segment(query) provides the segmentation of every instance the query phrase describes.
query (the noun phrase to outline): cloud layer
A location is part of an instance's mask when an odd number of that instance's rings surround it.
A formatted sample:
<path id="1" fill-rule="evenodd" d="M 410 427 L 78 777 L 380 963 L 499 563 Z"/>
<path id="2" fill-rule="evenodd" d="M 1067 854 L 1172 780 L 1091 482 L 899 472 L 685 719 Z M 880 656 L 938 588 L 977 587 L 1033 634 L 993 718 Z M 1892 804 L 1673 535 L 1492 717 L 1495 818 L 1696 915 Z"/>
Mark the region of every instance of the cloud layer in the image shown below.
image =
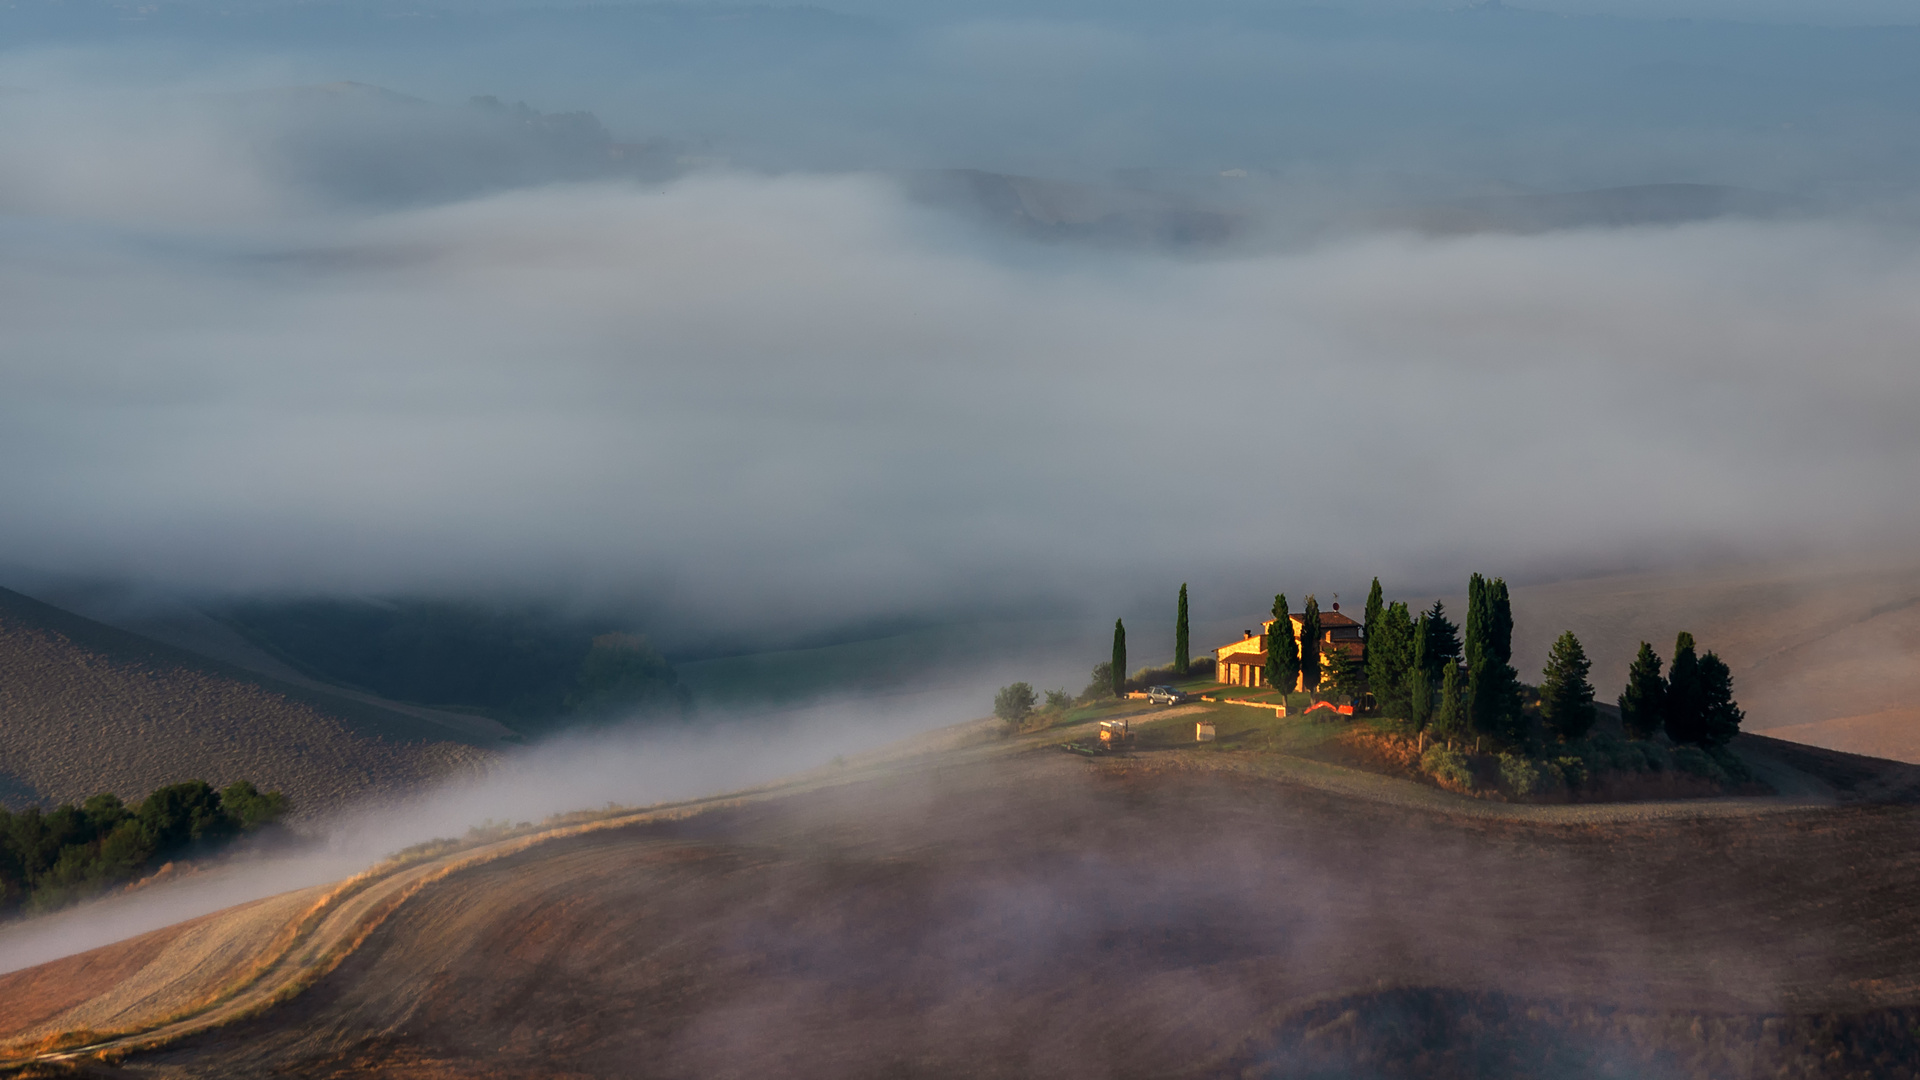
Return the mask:
<path id="1" fill-rule="evenodd" d="M 728 620 L 760 612 L 859 615 L 950 601 L 1066 600 L 1132 583 L 1269 575 L 1285 567 L 1423 570 L 1599 561 L 1692 545 L 1755 547 L 1902 536 L 1916 506 L 1916 260 L 1907 235 L 1842 222 L 1744 223 L 1437 240 L 1385 233 L 1208 260 L 1002 244 L 910 203 L 885 179 L 863 176 L 704 174 L 666 185 L 557 185 L 411 210 L 214 216 L 221 205 L 276 207 L 297 201 L 220 152 L 167 143 L 200 177 L 134 223 L 113 220 L 117 195 L 60 185 L 60 160 L 7 164 L 17 203 L 0 269 L 4 546 L 16 561 L 217 588 L 560 587 L 645 593 Z"/>

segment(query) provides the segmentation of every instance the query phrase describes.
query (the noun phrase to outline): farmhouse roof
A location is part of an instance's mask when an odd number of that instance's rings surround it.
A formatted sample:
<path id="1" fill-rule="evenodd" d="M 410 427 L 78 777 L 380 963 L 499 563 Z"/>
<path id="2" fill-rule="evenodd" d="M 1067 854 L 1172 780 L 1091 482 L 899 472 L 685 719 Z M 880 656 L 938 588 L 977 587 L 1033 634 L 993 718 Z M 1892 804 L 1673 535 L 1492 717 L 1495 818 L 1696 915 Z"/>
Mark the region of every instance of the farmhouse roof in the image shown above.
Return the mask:
<path id="1" fill-rule="evenodd" d="M 1264 666 L 1267 660 L 1267 654 L 1263 652 L 1241 652 L 1228 655 L 1219 661 L 1222 664 L 1230 666 Z"/>

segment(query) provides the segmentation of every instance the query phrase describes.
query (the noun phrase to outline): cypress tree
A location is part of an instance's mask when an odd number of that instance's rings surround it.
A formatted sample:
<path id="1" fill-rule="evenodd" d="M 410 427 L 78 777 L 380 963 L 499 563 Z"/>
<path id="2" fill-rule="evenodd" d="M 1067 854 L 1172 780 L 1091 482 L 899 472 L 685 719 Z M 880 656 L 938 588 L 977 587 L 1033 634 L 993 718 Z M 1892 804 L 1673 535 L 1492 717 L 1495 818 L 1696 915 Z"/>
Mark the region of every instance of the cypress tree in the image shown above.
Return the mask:
<path id="1" fill-rule="evenodd" d="M 1434 716 L 1433 725 L 1436 733 L 1445 738 L 1463 737 L 1468 731 L 1465 694 L 1460 665 L 1450 661 L 1445 665 L 1441 686 L 1439 704 Z"/>
<path id="2" fill-rule="evenodd" d="M 1374 629 L 1369 634 L 1365 657 L 1368 686 L 1374 696 L 1376 709 L 1383 715 L 1396 718 L 1411 718 L 1410 674 L 1414 664 L 1415 627 L 1405 603 L 1395 602 L 1388 605 L 1375 619 Z"/>
<path id="3" fill-rule="evenodd" d="M 1310 692 L 1319 688 L 1321 671 L 1319 606 L 1315 595 L 1309 594 L 1306 601 L 1299 638 L 1298 668 L 1302 689 Z"/>
<path id="4" fill-rule="evenodd" d="M 1588 679 L 1591 665 L 1575 635 L 1568 630 L 1555 642 L 1543 673 L 1541 688 L 1541 714 L 1546 726 L 1564 742 L 1576 741 L 1584 736 L 1595 722 L 1594 691 Z"/>
<path id="5" fill-rule="evenodd" d="M 1690 633 L 1682 632 L 1677 636 L 1674 654 L 1669 667 L 1664 715 L 1666 733 L 1674 742 L 1696 744 L 1704 741 L 1704 714 L 1699 666 L 1694 639 Z"/>
<path id="6" fill-rule="evenodd" d="M 1266 677 L 1269 687 L 1285 692 L 1291 692 L 1299 671 L 1299 650 L 1290 617 L 1287 597 L 1283 594 L 1277 594 L 1272 609 L 1274 621 L 1270 628 L 1266 644 L 1267 660 Z"/>
<path id="7" fill-rule="evenodd" d="M 1433 710 L 1433 680 L 1429 649 L 1430 635 L 1427 615 L 1423 613 L 1413 624 L 1411 635 L 1411 659 L 1407 678 L 1408 688 L 1409 719 L 1417 729 L 1424 728 L 1431 722 Z"/>
<path id="8" fill-rule="evenodd" d="M 1518 674 L 1501 655 L 1510 655 L 1511 617 L 1502 613 L 1504 582 L 1490 582 L 1477 572 L 1470 577 L 1466 636 L 1468 716 L 1474 731 L 1510 745 L 1521 741 L 1525 719 L 1521 711 Z"/>
<path id="9" fill-rule="evenodd" d="M 1377 576 L 1373 578 L 1369 594 L 1363 611 L 1363 637 L 1370 642 L 1374 625 L 1380 618 L 1385 607 L 1382 587 Z"/>
<path id="10" fill-rule="evenodd" d="M 1184 582 L 1179 590 L 1174 661 L 1175 671 L 1182 676 L 1188 675 L 1190 667 L 1188 589 Z"/>
<path id="11" fill-rule="evenodd" d="M 1478 670 L 1467 672 L 1467 694 L 1469 701 L 1469 716 L 1475 732 L 1489 736 L 1498 743 L 1513 746 L 1525 740 L 1525 719 L 1521 706 L 1521 689 L 1516 670 L 1510 665 L 1487 660 Z"/>
<path id="12" fill-rule="evenodd" d="M 1124 694 L 1127 667 L 1126 637 L 1123 621 L 1117 618 L 1114 630 L 1111 664 L 1114 694 L 1118 697 Z"/>
<path id="13" fill-rule="evenodd" d="M 1497 578 L 1487 585 L 1488 619 L 1488 642 L 1492 658 L 1503 664 L 1510 664 L 1512 656 L 1511 644 L 1513 623 L 1508 587 L 1502 578 Z"/>
<path id="14" fill-rule="evenodd" d="M 1622 722 L 1628 737 L 1637 740 L 1649 739 L 1664 726 L 1667 684 L 1661 673 L 1662 660 L 1644 640 L 1629 670 L 1627 683 L 1619 699 Z"/>
<path id="15" fill-rule="evenodd" d="M 1704 744 L 1713 747 L 1724 746 L 1737 734 L 1744 715 L 1732 697 L 1733 686 L 1729 668 L 1714 652 L 1709 651 L 1700 658 L 1698 666 L 1698 679 L 1702 712 L 1701 730 Z"/>
<path id="16" fill-rule="evenodd" d="M 1464 656 L 1469 674 L 1480 665 L 1486 649 L 1490 617 L 1485 579 L 1477 572 L 1470 576 L 1468 595 L 1468 607 L 1465 624 Z"/>

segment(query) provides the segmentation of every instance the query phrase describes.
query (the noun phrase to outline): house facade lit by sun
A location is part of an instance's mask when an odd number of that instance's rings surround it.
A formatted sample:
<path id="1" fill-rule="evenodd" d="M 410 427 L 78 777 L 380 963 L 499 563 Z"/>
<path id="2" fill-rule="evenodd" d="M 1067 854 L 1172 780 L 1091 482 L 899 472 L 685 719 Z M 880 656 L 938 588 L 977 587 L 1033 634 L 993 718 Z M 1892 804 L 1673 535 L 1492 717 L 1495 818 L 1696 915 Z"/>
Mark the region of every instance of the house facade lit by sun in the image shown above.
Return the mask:
<path id="1" fill-rule="evenodd" d="M 1218 647 L 1216 651 L 1216 677 L 1224 684 L 1254 688 L 1265 687 L 1266 639 L 1277 619 L 1263 621 L 1260 633 L 1246 632 L 1242 640 Z M 1357 657 L 1364 652 L 1363 625 L 1340 612 L 1339 604 L 1335 602 L 1330 610 L 1320 614 L 1320 648 L 1323 679 L 1327 677 L 1331 658 L 1335 652 L 1343 652 Z M 1296 641 L 1300 639 L 1304 622 L 1304 613 L 1289 614 Z M 1297 675 L 1292 691 L 1304 691 L 1304 680 Z"/>

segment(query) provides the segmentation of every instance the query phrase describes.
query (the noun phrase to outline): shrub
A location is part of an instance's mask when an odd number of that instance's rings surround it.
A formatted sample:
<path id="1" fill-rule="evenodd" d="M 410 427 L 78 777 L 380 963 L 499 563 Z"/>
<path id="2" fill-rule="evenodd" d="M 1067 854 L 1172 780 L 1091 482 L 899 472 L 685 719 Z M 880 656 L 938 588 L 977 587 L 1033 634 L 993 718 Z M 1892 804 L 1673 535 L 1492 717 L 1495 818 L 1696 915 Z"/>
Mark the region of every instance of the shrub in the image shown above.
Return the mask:
<path id="1" fill-rule="evenodd" d="M 1511 794 L 1522 797 L 1529 797 L 1547 794 L 1559 790 L 1562 785 L 1562 778 L 1558 769 L 1521 754 L 1503 753 L 1498 756 L 1502 786 Z"/>
<path id="2" fill-rule="evenodd" d="M 1052 712 L 1063 712 L 1070 708 L 1073 702 L 1072 696 L 1065 688 L 1045 691 L 1045 710 Z"/>
<path id="3" fill-rule="evenodd" d="M 1559 769 L 1566 787 L 1577 790 L 1587 785 L 1591 776 L 1591 772 L 1586 761 L 1577 756 L 1561 756 L 1553 760 L 1553 765 Z"/>
<path id="4" fill-rule="evenodd" d="M 1680 771 L 1719 784 L 1727 783 L 1730 779 L 1726 771 L 1705 751 L 1696 746 L 1687 745 L 1673 747 L 1672 754 L 1673 765 Z"/>
<path id="5" fill-rule="evenodd" d="M 1470 791 L 1475 785 L 1474 769 L 1468 755 L 1443 743 L 1435 743 L 1423 753 L 1420 764 L 1423 771 L 1441 782 Z"/>

